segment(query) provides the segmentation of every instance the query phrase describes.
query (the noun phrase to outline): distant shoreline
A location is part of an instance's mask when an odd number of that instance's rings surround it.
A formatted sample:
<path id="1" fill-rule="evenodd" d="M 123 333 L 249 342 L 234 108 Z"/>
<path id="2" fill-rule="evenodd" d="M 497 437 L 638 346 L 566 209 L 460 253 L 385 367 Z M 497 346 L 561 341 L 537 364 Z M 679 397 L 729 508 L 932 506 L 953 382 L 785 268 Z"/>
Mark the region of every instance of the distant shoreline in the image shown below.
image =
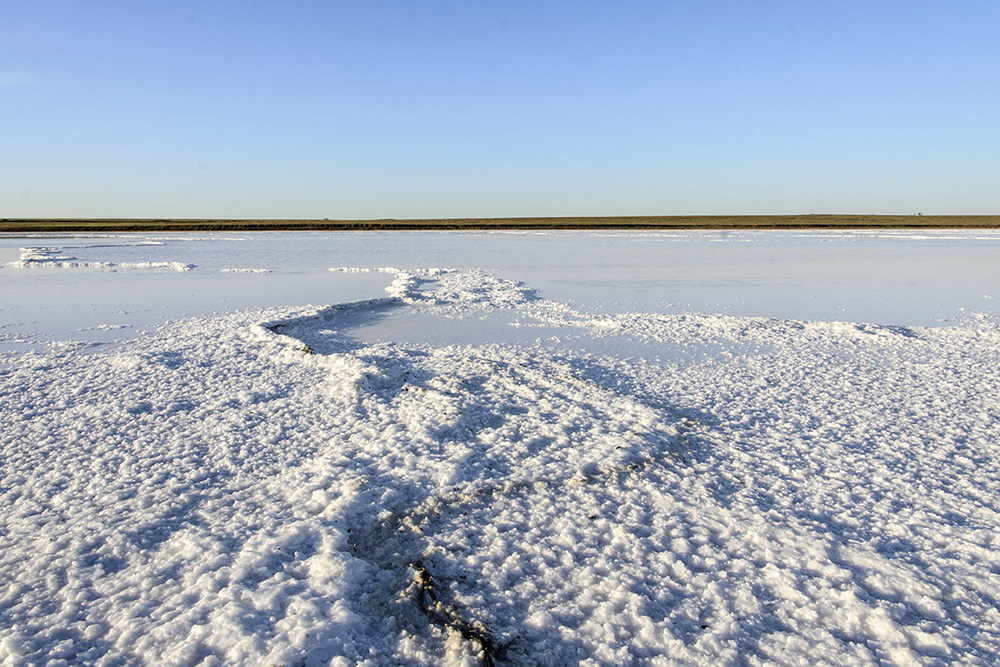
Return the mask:
<path id="1" fill-rule="evenodd" d="M 35 232 L 104 232 L 265 231 L 391 231 L 424 230 L 435 231 L 458 230 L 480 231 L 487 230 L 708 230 L 867 229 L 1000 228 L 1000 215 L 712 215 L 704 216 L 538 217 L 428 219 L 384 219 L 362 220 L 302 219 L 28 219 L 0 218 L 0 233 Z"/>

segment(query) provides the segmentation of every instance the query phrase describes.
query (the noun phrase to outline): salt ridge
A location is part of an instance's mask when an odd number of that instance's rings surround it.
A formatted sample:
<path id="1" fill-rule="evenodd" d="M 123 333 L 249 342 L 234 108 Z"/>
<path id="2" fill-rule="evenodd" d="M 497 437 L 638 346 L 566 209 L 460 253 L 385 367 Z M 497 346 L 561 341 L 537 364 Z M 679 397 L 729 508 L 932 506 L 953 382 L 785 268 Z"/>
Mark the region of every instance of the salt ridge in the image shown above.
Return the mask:
<path id="1" fill-rule="evenodd" d="M 20 249 L 20 255 L 19 259 L 6 264 L 13 268 L 56 267 L 61 268 L 98 268 L 110 271 L 125 270 L 158 269 L 165 269 L 175 271 L 188 271 L 194 268 L 194 264 L 172 261 L 125 262 L 91 261 L 83 261 L 73 256 L 58 254 L 66 248 L 50 247 L 26 247 Z M 82 246 L 86 248 L 99 248 L 107 246 L 93 245 L 95 246 Z M 157 245 L 154 243 L 139 243 L 133 245 Z"/>

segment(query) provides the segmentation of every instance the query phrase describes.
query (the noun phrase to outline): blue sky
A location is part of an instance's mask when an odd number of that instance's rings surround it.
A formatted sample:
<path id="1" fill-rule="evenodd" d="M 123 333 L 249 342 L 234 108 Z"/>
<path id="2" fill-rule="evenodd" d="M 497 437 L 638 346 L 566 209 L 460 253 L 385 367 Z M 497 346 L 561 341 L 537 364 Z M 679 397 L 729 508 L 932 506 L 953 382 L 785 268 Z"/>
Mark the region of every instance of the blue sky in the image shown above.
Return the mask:
<path id="1" fill-rule="evenodd" d="M 101 2 L 32 0 L 0 2 L 0 217 L 178 217 L 379 218 L 580 215 L 851 213 L 1000 213 L 1000 2 L 842 1 L 517 2 L 306 2 Z"/>

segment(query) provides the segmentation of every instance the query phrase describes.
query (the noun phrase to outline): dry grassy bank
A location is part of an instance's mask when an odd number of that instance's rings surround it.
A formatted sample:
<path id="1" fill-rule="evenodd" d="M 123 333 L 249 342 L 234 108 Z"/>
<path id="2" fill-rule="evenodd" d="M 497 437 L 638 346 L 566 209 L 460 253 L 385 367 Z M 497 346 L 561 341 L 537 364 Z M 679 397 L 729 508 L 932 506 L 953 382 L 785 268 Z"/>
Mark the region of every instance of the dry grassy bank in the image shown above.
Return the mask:
<path id="1" fill-rule="evenodd" d="M 620 217 L 538 217 L 504 218 L 339 220 L 161 219 L 0 219 L 0 232 L 101 232 L 190 231 L 369 230 L 416 230 L 565 229 L 826 229 L 851 228 L 1000 228 L 1000 215 L 806 215 L 752 216 L 732 215 L 728 216 L 642 216 Z"/>

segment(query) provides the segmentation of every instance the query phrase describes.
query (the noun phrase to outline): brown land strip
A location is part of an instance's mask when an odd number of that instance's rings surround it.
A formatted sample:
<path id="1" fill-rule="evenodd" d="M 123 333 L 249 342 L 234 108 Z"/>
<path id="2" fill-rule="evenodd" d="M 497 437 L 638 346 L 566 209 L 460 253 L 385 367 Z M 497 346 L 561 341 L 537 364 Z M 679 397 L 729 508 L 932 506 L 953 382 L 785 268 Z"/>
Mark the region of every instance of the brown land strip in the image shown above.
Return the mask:
<path id="1" fill-rule="evenodd" d="M 1000 215 L 787 215 L 765 216 L 739 215 L 716 215 L 710 216 L 551 217 L 479 218 L 445 219 L 312 220 L 190 219 L 0 219 L 0 232 L 123 232 L 174 231 L 269 231 L 292 230 L 343 231 L 462 230 L 552 230 L 565 229 L 588 230 L 612 229 L 633 230 L 699 229 L 760 229 L 931 228 L 1000 228 Z"/>

